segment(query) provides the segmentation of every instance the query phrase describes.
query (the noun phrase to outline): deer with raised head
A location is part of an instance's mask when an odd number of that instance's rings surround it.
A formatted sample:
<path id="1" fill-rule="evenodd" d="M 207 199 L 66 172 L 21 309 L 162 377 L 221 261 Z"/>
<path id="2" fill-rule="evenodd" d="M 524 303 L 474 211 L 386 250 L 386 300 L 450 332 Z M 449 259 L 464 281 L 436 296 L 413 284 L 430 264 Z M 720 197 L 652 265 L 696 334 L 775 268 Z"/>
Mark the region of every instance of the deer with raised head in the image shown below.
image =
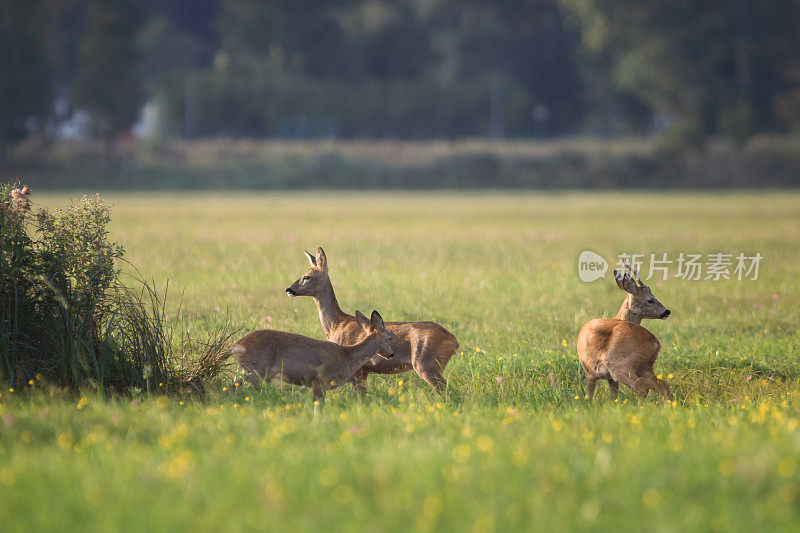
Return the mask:
<path id="1" fill-rule="evenodd" d="M 443 370 L 459 346 L 457 339 L 443 327 L 433 322 L 386 322 L 386 328 L 390 335 L 395 357 L 389 360 L 374 357 L 355 373 L 351 382 L 354 388 L 360 392 L 364 390 L 369 373 L 390 374 L 413 370 L 440 394 L 445 392 L 446 385 Z M 322 248 L 318 248 L 316 256 L 305 252 L 311 267 L 285 291 L 290 296 L 311 296 L 317 306 L 321 323 L 327 340 L 340 344 L 353 344 L 361 341 L 366 333 L 358 326 L 356 318 L 342 311 L 338 304 L 329 276 L 327 258 Z"/>
<path id="2" fill-rule="evenodd" d="M 596 382 L 603 379 L 608 381 L 613 399 L 617 397 L 620 381 L 631 388 L 639 398 L 644 399 L 652 389 L 668 400 L 672 399 L 668 383 L 656 377 L 653 368 L 661 346 L 656 337 L 639 323 L 644 319 L 667 319 L 671 312 L 654 297 L 650 288 L 643 284 L 639 278 L 638 271 L 634 272 L 635 278 L 627 273 L 622 274 L 614 270 L 614 276 L 617 284 L 627 295 L 617 315 L 611 319 L 601 318 L 592 320 L 583 325 L 580 331 L 577 346 L 579 358 L 587 376 L 587 396 L 591 400 L 594 394 Z"/>
<path id="3" fill-rule="evenodd" d="M 249 334 L 234 344 L 233 351 L 238 363 L 246 372 L 246 380 L 254 384 L 260 379 L 272 380 L 276 377 L 287 383 L 312 387 L 315 399 L 323 398 L 326 390 L 337 387 L 351 380 L 354 373 L 375 356 L 388 360 L 393 358 L 392 340 L 379 313 L 374 310 L 369 320 L 357 310 L 354 319 L 362 334 L 360 340 L 352 345 L 342 345 L 287 332 L 271 330 L 260 330 Z"/>

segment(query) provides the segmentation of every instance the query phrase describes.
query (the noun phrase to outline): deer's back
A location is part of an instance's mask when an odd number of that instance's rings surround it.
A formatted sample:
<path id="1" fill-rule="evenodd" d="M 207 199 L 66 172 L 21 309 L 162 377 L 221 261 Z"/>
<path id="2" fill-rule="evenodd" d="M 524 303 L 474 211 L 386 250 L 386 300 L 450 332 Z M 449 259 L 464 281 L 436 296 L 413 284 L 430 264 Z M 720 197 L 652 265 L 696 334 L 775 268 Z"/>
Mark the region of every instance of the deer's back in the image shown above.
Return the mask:
<path id="1" fill-rule="evenodd" d="M 453 352 L 458 346 L 458 341 L 453 334 L 435 322 L 386 322 L 386 330 L 392 338 L 392 347 L 396 356 L 411 355 L 411 345 L 419 343 L 428 344 L 438 344 L 444 342 L 453 343 Z M 357 323 L 355 317 L 350 318 L 332 330 L 328 336 L 328 340 L 345 346 L 357 344 L 367 338 L 368 334 Z"/>
<path id="2" fill-rule="evenodd" d="M 390 372 L 397 367 L 410 365 L 413 346 L 438 347 L 444 344 L 454 353 L 459 345 L 456 337 L 443 327 L 435 322 L 423 321 L 420 322 L 385 322 L 385 326 L 392 339 L 392 345 L 395 356 L 389 360 L 381 359 L 376 357 L 366 366 L 373 365 L 378 372 Z M 350 317 L 331 331 L 327 340 L 343 345 L 352 345 L 362 342 L 368 335 L 357 323 L 354 317 Z"/>
<path id="3" fill-rule="evenodd" d="M 296 377 L 299 381 L 303 381 L 306 374 L 313 375 L 319 368 L 328 366 L 342 358 L 341 348 L 333 343 L 316 339 L 293 333 L 271 330 L 258 330 L 246 336 L 234 344 L 233 350 L 237 360 L 242 366 L 255 369 L 263 375 L 264 371 L 269 370 L 278 371 L 290 377 Z"/>
<path id="4" fill-rule="evenodd" d="M 652 333 L 642 326 L 628 321 L 616 319 L 595 319 L 584 324 L 579 334 L 577 349 L 582 364 L 587 370 L 602 371 L 608 361 L 609 357 L 629 360 L 633 360 L 639 366 L 650 366 L 654 363 L 660 349 L 660 343 Z"/>

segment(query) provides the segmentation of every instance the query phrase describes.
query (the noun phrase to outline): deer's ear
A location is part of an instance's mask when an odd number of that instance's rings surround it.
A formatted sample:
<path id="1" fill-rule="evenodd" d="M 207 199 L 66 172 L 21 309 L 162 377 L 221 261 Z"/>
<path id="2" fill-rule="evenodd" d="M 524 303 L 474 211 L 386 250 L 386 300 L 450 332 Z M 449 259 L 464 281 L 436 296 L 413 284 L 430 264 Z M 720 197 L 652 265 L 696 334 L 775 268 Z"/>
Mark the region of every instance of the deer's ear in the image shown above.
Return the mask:
<path id="1" fill-rule="evenodd" d="M 371 327 L 371 323 L 369 319 L 362 313 L 360 311 L 356 310 L 355 314 L 356 320 L 360 327 L 365 330 L 369 330 Z"/>
<path id="2" fill-rule="evenodd" d="M 304 251 L 305 254 L 312 267 L 316 267 L 316 260 L 314 256 L 307 251 Z"/>
<path id="3" fill-rule="evenodd" d="M 620 289 L 624 291 L 625 289 L 623 285 L 623 275 L 619 272 L 616 270 L 614 270 L 613 273 L 615 281 L 617 285 Z"/>
<path id="4" fill-rule="evenodd" d="M 324 251 L 320 246 L 317 251 L 316 260 L 316 266 L 323 271 L 327 271 L 327 259 Z"/>
<path id="5" fill-rule="evenodd" d="M 635 280 L 628 274 L 621 275 L 615 270 L 614 272 L 615 280 L 619 288 L 624 291 L 630 294 L 634 294 L 637 292 L 638 288 Z"/>
<path id="6" fill-rule="evenodd" d="M 383 320 L 380 314 L 375 310 L 373 310 L 370 321 L 373 329 L 377 330 L 381 332 L 385 332 L 385 325 Z"/>

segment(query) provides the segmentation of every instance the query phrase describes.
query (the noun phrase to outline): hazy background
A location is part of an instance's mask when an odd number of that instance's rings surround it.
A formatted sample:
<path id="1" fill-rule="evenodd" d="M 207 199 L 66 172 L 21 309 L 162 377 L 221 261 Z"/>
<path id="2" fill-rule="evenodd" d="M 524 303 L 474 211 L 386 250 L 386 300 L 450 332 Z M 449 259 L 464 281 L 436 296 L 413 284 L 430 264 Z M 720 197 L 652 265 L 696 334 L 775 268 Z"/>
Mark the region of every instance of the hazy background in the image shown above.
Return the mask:
<path id="1" fill-rule="evenodd" d="M 250 188 L 416 188 L 525 187 L 530 188 L 800 186 L 800 3 L 796 0 L 663 1 L 657 0 L 292 0 L 0 0 L 0 173 L 46 187 L 161 188 L 203 188 L 223 186 Z"/>

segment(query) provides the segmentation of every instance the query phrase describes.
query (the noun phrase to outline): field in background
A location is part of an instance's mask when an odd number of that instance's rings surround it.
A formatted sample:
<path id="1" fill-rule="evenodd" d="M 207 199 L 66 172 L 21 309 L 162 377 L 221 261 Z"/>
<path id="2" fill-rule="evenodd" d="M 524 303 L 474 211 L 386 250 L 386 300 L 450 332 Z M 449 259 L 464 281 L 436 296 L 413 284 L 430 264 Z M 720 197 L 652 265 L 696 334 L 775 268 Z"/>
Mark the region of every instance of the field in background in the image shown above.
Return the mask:
<path id="1" fill-rule="evenodd" d="M 209 529 L 458 530 L 491 531 L 567 528 L 599 530 L 771 530 L 796 528 L 800 514 L 800 262 L 800 193 L 736 194 L 653 194 L 237 193 L 223 190 L 205 194 L 145 193 L 107 195 L 114 204 L 112 234 L 144 276 L 169 287 L 168 315 L 200 336 L 228 320 L 248 331 L 268 327 L 322 337 L 313 301 L 287 298 L 282 291 L 308 268 L 302 250 L 324 245 L 338 299 L 346 311 L 378 309 L 386 320 L 428 319 L 440 322 L 458 337 L 462 346 L 448 367 L 449 397 L 441 400 L 414 373 L 370 377 L 367 395 L 360 399 L 348 386 L 330 393 L 321 415 L 314 417 L 310 391 L 293 387 L 212 391 L 204 403 L 171 397 L 103 400 L 87 392 L 80 401 L 36 383 L 32 393 L 0 391 L 0 515 L 7 529 Z M 655 295 L 672 311 L 671 320 L 645 323 L 663 344 L 656 370 L 673 384 L 674 406 L 651 398 L 640 404 L 624 386 L 618 403 L 611 402 L 604 384 L 594 404 L 587 404 L 574 346 L 580 325 L 591 317 L 615 315 L 623 296 L 610 279 L 582 284 L 577 273 L 577 255 L 588 248 L 612 260 L 619 252 L 763 254 L 758 281 L 668 281 L 651 283 Z M 54 207 L 66 202 L 65 195 L 34 195 L 34 201 Z"/>
<path id="2" fill-rule="evenodd" d="M 256 189 L 462 189 L 497 188 L 546 189 L 649 188 L 800 187 L 800 136 L 760 136 L 742 144 L 715 138 L 706 142 L 667 137 L 646 139 L 566 139 L 553 141 L 468 139 L 452 141 L 296 141 L 213 139 L 184 142 L 167 140 L 138 141 L 112 146 L 99 143 L 66 141 L 50 144 L 34 139 L 13 147 L 4 159 L 0 153 L 0 175 L 21 176 L 32 186 L 72 190 L 76 188 L 137 190 Z"/>

